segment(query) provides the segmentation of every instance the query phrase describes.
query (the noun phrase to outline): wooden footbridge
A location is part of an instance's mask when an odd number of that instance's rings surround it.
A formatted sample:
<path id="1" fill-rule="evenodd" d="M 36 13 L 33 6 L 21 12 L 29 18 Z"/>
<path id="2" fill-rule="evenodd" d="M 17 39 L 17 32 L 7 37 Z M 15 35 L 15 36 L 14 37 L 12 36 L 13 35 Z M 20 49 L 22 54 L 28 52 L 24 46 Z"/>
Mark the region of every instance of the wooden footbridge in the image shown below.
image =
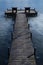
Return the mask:
<path id="1" fill-rule="evenodd" d="M 13 32 L 13 41 L 12 41 L 12 46 L 11 46 L 10 57 L 9 57 L 9 62 L 8 65 L 36 65 L 36 62 L 35 62 L 35 57 L 34 57 L 34 48 L 33 48 L 32 40 L 31 39 L 32 39 L 32 34 L 31 35 L 30 28 L 28 28 L 29 26 L 28 26 L 27 16 L 31 15 L 30 16 L 32 16 L 32 14 L 35 16 L 36 13 L 35 14 L 33 14 L 34 12 L 31 14 L 30 13 L 28 13 L 29 15 L 27 15 L 27 13 L 26 13 L 26 9 L 24 13 L 24 10 L 18 10 L 18 11 L 16 11 L 16 23 L 15 23 L 15 26 L 14 26 L 15 28 L 14 28 L 14 32 Z M 5 14 L 9 13 L 10 15 L 12 15 L 12 11 L 10 11 L 10 13 L 9 12 L 5 12 Z M 13 16 L 15 16 L 14 12 L 13 12 Z M 31 11 L 32 12 L 32 11 Z M 10 13 L 11 13 L 11 14 Z"/>

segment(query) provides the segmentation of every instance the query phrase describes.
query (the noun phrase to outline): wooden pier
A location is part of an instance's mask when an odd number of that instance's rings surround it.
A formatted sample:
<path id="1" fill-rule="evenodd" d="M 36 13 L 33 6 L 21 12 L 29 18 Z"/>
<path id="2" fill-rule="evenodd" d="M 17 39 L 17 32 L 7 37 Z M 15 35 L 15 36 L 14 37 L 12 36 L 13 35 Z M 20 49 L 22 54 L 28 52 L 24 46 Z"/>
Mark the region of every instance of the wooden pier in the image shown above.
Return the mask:
<path id="1" fill-rule="evenodd" d="M 36 65 L 35 59 L 34 56 L 34 52 L 33 45 L 31 39 L 31 37 L 30 28 L 28 28 L 28 24 L 27 19 L 25 13 L 19 12 L 21 13 L 17 12 L 16 18 L 16 22 L 14 28 L 15 26 L 13 34 L 13 38 L 12 45 L 10 53 L 9 61 L 8 65 Z"/>
<path id="2" fill-rule="evenodd" d="M 17 11 L 19 12 L 20 11 L 24 12 L 26 15 L 26 17 L 36 17 L 37 16 L 37 12 L 34 7 L 34 9 L 32 9 L 29 7 L 25 7 L 24 11 L 23 9 L 20 9 L 20 10 L 16 8 L 8 9 L 5 11 L 5 15 L 8 17 L 13 17 L 13 15 L 15 19 Z"/>

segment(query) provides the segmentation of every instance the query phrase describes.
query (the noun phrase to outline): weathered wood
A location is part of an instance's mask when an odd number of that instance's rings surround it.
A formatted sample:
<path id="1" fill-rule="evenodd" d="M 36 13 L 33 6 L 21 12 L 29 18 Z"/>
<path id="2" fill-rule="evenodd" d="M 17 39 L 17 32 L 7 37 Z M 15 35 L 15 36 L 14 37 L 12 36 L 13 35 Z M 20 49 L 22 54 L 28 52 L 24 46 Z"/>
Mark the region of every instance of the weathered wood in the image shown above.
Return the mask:
<path id="1" fill-rule="evenodd" d="M 28 29 L 28 25 L 27 20 L 25 14 L 24 14 L 20 13 L 22 14 L 17 14 L 15 28 L 13 34 L 13 40 L 11 49 L 9 61 L 8 65 L 36 65 L 34 55 L 34 50 L 32 46 L 32 42 L 30 36 L 30 29 Z"/>
<path id="2" fill-rule="evenodd" d="M 25 12 L 27 17 L 33 17 L 37 16 L 37 11 L 34 9 L 29 8 L 31 7 L 25 7 Z"/>
<path id="3" fill-rule="evenodd" d="M 25 10 L 23 9 L 18 10 L 20 9 L 17 10 L 17 8 L 8 9 L 5 11 L 5 15 L 8 17 L 14 15 L 16 15 L 16 13 L 21 13 L 19 12 L 25 13 L 27 17 L 33 17 L 37 16 L 37 11 L 34 9 L 29 8 L 31 7 L 26 7 Z"/>

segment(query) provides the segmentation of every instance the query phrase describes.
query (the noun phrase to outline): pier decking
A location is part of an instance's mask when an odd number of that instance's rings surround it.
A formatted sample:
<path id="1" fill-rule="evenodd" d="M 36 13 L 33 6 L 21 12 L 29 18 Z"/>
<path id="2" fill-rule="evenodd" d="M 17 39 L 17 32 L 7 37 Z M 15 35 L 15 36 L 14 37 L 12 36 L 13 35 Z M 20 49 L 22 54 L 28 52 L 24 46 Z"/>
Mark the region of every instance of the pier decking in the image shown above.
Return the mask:
<path id="1" fill-rule="evenodd" d="M 24 9 L 18 9 L 16 8 L 8 9 L 5 11 L 5 15 L 8 17 L 12 17 L 14 15 L 15 18 L 16 16 L 17 10 L 19 12 L 23 11 L 22 12 L 26 14 L 26 17 L 36 17 L 37 15 L 37 11 L 34 9 L 29 8 L 31 7 L 27 7 Z"/>
<path id="2" fill-rule="evenodd" d="M 17 13 L 15 26 L 13 34 L 13 38 L 11 50 L 10 54 L 9 61 L 8 65 L 36 65 L 34 55 L 34 51 L 31 39 L 30 28 L 28 30 L 28 24 L 27 19 L 25 13 Z"/>

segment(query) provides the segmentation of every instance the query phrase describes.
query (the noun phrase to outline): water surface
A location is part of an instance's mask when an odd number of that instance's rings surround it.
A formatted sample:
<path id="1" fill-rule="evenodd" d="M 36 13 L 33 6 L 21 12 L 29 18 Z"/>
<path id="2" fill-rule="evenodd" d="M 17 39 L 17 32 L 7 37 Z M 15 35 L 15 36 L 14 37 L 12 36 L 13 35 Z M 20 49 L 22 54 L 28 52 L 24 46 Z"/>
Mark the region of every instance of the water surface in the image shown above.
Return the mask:
<path id="1" fill-rule="evenodd" d="M 8 8 L 16 7 L 20 8 L 24 8 L 24 7 L 28 6 L 32 8 L 36 8 L 36 9 L 38 12 L 38 16 L 34 18 L 29 18 L 28 24 L 29 22 L 30 26 L 30 27 L 32 34 L 33 45 L 36 49 L 36 56 L 37 64 L 39 65 L 43 65 L 43 0 L 0 0 L 0 65 L 4 65 L 2 64 L 7 65 L 8 61 L 8 48 L 12 47 L 11 46 L 11 34 L 13 31 L 13 23 L 12 19 L 5 18 L 4 15 L 4 11 Z M 21 5 L 21 3 L 22 3 L 22 4 Z"/>

